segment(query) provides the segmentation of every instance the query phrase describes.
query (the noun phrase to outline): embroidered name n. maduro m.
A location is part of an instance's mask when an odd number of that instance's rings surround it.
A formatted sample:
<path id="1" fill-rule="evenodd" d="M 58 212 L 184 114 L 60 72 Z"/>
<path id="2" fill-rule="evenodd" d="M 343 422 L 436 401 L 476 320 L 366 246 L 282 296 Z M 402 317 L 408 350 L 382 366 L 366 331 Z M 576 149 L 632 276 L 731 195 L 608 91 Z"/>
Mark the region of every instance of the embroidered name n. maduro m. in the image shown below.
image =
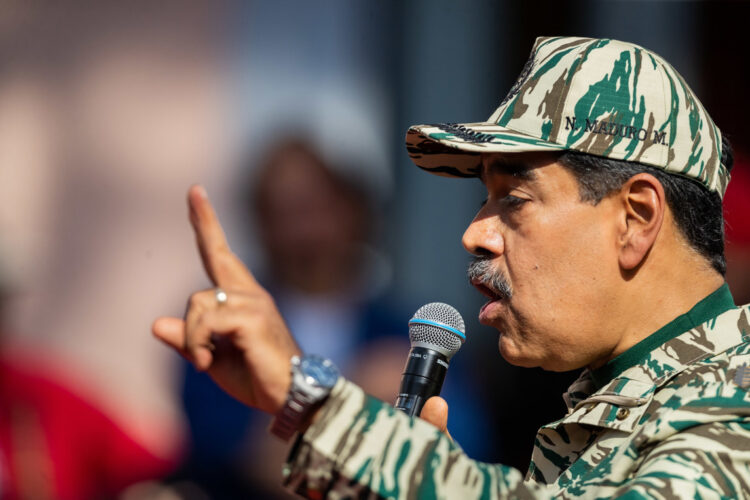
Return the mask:
<path id="1" fill-rule="evenodd" d="M 573 116 L 566 116 L 565 130 L 575 130 L 585 126 L 584 131 L 596 134 L 603 134 L 622 137 L 628 139 L 635 139 L 639 141 L 644 141 L 649 139 L 649 131 L 643 128 L 636 127 L 609 121 L 590 120 L 586 117 L 585 124 L 577 121 L 577 117 Z M 666 138 L 666 131 L 652 130 L 651 140 L 654 144 L 667 145 Z"/>

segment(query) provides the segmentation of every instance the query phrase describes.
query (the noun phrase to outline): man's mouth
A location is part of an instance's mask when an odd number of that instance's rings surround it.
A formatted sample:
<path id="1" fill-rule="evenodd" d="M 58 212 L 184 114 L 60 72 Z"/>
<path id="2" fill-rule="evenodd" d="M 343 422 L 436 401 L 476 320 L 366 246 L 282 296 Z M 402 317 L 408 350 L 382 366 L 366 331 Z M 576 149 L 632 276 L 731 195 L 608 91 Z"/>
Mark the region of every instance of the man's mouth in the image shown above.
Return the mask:
<path id="1" fill-rule="evenodd" d="M 503 300 L 507 298 L 507 295 L 499 291 L 497 291 L 491 288 L 484 282 L 480 280 L 472 280 L 471 284 L 482 294 L 489 299 L 489 302 L 493 302 L 499 300 Z"/>
<path id="2" fill-rule="evenodd" d="M 507 308 L 507 301 L 509 295 L 493 289 L 488 284 L 478 280 L 472 280 L 471 284 L 488 299 L 481 307 L 479 311 L 478 318 L 480 323 L 488 325 L 493 324 L 497 319 L 499 314 L 502 314 L 502 311 Z"/>
<path id="3" fill-rule="evenodd" d="M 474 259 L 467 271 L 470 283 L 481 293 L 489 299 L 482 307 L 479 314 L 480 323 L 484 323 L 488 322 L 499 313 L 501 313 L 500 309 L 507 307 L 508 300 L 512 297 L 512 290 L 508 282 L 503 273 L 492 267 L 492 259 L 486 256 L 479 256 Z"/>

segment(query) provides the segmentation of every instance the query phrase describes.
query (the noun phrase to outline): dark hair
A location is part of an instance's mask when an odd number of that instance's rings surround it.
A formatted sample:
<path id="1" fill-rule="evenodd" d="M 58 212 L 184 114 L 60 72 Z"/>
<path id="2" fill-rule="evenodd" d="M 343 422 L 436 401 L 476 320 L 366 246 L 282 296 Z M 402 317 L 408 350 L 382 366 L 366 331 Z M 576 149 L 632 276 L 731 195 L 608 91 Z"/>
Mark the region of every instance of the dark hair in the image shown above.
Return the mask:
<path id="1" fill-rule="evenodd" d="M 692 247 L 701 255 L 708 260 L 713 268 L 724 276 L 726 269 L 726 263 L 724 255 L 724 224 L 721 197 L 697 181 L 687 177 L 670 173 L 658 168 L 635 162 L 611 159 L 574 151 L 565 151 L 558 161 L 575 176 L 578 182 L 581 200 L 597 204 L 606 196 L 621 188 L 626 181 L 638 173 L 648 173 L 654 176 L 663 186 L 667 203 L 673 214 L 678 229 Z M 723 136 L 721 164 L 730 172 L 733 165 L 733 153 L 728 140 Z"/>

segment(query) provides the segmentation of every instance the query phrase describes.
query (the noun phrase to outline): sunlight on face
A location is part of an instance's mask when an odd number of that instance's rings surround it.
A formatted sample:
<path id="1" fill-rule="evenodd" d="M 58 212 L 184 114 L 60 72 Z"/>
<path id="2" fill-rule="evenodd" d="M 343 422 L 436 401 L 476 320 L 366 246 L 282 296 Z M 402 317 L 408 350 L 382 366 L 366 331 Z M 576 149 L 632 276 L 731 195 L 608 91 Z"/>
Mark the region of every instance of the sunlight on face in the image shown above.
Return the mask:
<path id="1" fill-rule="evenodd" d="M 577 180 L 549 153 L 525 153 L 512 155 L 484 155 L 482 181 L 487 189 L 487 200 L 464 234 L 463 244 L 471 254 L 489 257 L 494 271 L 505 278 L 512 291 L 511 297 L 502 296 L 490 287 L 477 287 L 490 299 L 480 312 L 480 322 L 498 329 L 500 353 L 512 364 L 561 371 L 583 367 L 607 355 L 616 341 L 600 330 L 619 270 L 614 242 L 614 206 L 607 198 L 596 205 L 580 201 Z"/>

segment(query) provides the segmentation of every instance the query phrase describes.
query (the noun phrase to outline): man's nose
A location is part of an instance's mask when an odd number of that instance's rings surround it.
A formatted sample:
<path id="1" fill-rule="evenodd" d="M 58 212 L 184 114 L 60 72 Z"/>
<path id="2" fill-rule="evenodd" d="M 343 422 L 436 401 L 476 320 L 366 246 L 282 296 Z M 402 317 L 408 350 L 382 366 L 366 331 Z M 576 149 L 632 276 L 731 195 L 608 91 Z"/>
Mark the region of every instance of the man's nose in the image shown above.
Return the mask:
<path id="1" fill-rule="evenodd" d="M 496 217 L 483 216 L 481 211 L 469 225 L 464 234 L 462 239 L 462 243 L 465 249 L 470 253 L 477 256 L 484 255 L 492 255 L 496 256 L 501 255 L 504 251 L 504 240 Z"/>

